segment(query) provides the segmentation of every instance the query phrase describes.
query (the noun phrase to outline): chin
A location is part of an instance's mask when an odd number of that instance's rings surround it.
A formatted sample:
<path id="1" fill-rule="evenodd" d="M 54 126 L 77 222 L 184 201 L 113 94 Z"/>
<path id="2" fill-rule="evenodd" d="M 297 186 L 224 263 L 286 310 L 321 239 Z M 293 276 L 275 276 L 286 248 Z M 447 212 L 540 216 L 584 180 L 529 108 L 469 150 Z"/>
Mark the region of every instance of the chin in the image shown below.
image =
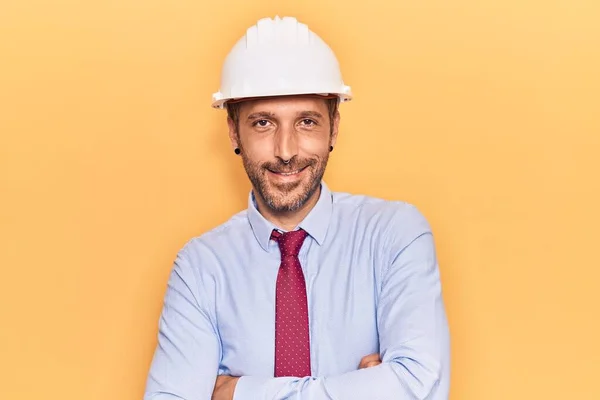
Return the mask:
<path id="1" fill-rule="evenodd" d="M 298 181 L 288 182 L 279 182 L 270 179 L 267 173 L 261 176 L 249 173 L 248 175 L 254 187 L 268 208 L 275 212 L 294 212 L 302 208 L 315 194 L 320 184 L 320 179 L 315 179 L 316 177 L 313 170 L 306 170 L 307 174 Z"/>
<path id="2" fill-rule="evenodd" d="M 278 190 L 269 190 L 267 194 L 266 202 L 272 210 L 280 212 L 289 212 L 298 210 L 305 204 L 308 199 L 305 193 L 300 186 L 294 190 L 284 193 Z"/>
<path id="3" fill-rule="evenodd" d="M 311 198 L 314 193 L 311 189 L 311 184 L 308 182 L 299 182 L 298 184 L 290 185 L 285 185 L 288 187 L 282 187 L 279 185 L 269 185 L 265 193 L 265 200 L 271 209 L 278 212 L 292 212 L 301 208 Z"/>

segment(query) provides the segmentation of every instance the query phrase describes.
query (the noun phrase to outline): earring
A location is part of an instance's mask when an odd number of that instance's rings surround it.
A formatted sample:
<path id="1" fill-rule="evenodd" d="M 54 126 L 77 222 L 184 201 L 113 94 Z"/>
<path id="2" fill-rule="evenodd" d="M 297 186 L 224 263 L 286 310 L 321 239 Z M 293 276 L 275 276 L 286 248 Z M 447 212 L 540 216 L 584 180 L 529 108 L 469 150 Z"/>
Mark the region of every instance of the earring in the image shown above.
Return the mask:
<path id="1" fill-rule="evenodd" d="M 329 149 L 330 152 L 332 152 L 334 148 L 332 147 L 334 146 L 330 146 Z"/>
<path id="2" fill-rule="evenodd" d="M 239 155 L 241 152 L 242 151 L 238 148 L 235 148 L 234 151 L 236 155 Z"/>

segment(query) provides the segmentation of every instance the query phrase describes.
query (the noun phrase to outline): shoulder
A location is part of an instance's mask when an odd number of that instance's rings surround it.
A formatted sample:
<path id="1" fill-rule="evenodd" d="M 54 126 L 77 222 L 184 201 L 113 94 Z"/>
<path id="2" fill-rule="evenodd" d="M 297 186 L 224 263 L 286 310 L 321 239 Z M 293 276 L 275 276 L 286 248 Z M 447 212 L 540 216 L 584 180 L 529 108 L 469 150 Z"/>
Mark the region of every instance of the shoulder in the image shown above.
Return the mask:
<path id="1" fill-rule="evenodd" d="M 384 199 L 384 198 L 361 194 L 354 194 L 343 192 L 332 192 L 334 207 L 346 218 L 353 218 L 364 221 L 392 241 L 409 242 L 426 233 L 431 233 L 431 227 L 428 220 L 416 205 L 402 200 Z"/>
<path id="2" fill-rule="evenodd" d="M 242 236 L 251 229 L 247 217 L 247 210 L 243 210 L 235 214 L 226 221 L 219 225 L 199 235 L 190 238 L 182 247 L 177 254 L 177 258 L 185 260 L 193 265 L 197 265 L 199 261 L 203 261 L 203 265 L 207 265 L 206 261 L 218 261 L 221 257 L 222 252 L 227 250 L 231 243 Z"/>

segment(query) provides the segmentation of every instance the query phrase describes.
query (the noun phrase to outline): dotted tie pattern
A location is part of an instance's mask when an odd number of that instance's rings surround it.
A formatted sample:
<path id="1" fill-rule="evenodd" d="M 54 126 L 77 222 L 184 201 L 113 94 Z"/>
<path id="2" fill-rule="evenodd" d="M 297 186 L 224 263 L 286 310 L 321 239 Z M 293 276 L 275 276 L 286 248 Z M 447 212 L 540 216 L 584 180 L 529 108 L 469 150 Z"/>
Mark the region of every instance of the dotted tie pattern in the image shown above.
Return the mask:
<path id="1" fill-rule="evenodd" d="M 310 361 L 310 347 L 307 297 L 305 281 L 298 255 L 307 234 L 303 229 L 282 233 L 274 230 L 270 238 L 277 241 L 281 252 L 281 263 L 277 277 L 276 292 L 275 351 L 275 377 L 289 376 L 296 377 L 311 376 Z"/>

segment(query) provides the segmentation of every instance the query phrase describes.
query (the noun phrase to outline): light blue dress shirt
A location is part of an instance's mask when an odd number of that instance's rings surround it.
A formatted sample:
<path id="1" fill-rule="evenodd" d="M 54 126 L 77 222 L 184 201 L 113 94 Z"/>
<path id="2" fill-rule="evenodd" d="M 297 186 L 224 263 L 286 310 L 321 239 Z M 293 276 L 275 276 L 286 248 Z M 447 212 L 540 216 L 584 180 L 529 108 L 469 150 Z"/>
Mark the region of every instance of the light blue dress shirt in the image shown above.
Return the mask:
<path id="1" fill-rule="evenodd" d="M 275 311 L 275 288 L 280 259 L 278 244 L 269 238 L 275 227 L 258 212 L 253 195 L 249 195 L 248 208 L 216 228 L 188 242 L 177 255 L 169 280 L 159 324 L 158 342 L 146 384 L 145 400 L 210 400 L 217 374 L 240 376 L 233 400 L 266 399 L 398 400 L 419 399 L 447 400 L 449 391 L 450 369 L 449 334 L 433 237 L 429 224 L 419 211 L 411 204 L 330 191 L 323 181 L 319 201 L 299 226 L 309 234 L 298 255 L 306 278 L 309 313 L 312 377 L 274 377 Z M 379 353 L 383 364 L 365 369 L 357 369 L 361 358 L 372 353 Z"/>

